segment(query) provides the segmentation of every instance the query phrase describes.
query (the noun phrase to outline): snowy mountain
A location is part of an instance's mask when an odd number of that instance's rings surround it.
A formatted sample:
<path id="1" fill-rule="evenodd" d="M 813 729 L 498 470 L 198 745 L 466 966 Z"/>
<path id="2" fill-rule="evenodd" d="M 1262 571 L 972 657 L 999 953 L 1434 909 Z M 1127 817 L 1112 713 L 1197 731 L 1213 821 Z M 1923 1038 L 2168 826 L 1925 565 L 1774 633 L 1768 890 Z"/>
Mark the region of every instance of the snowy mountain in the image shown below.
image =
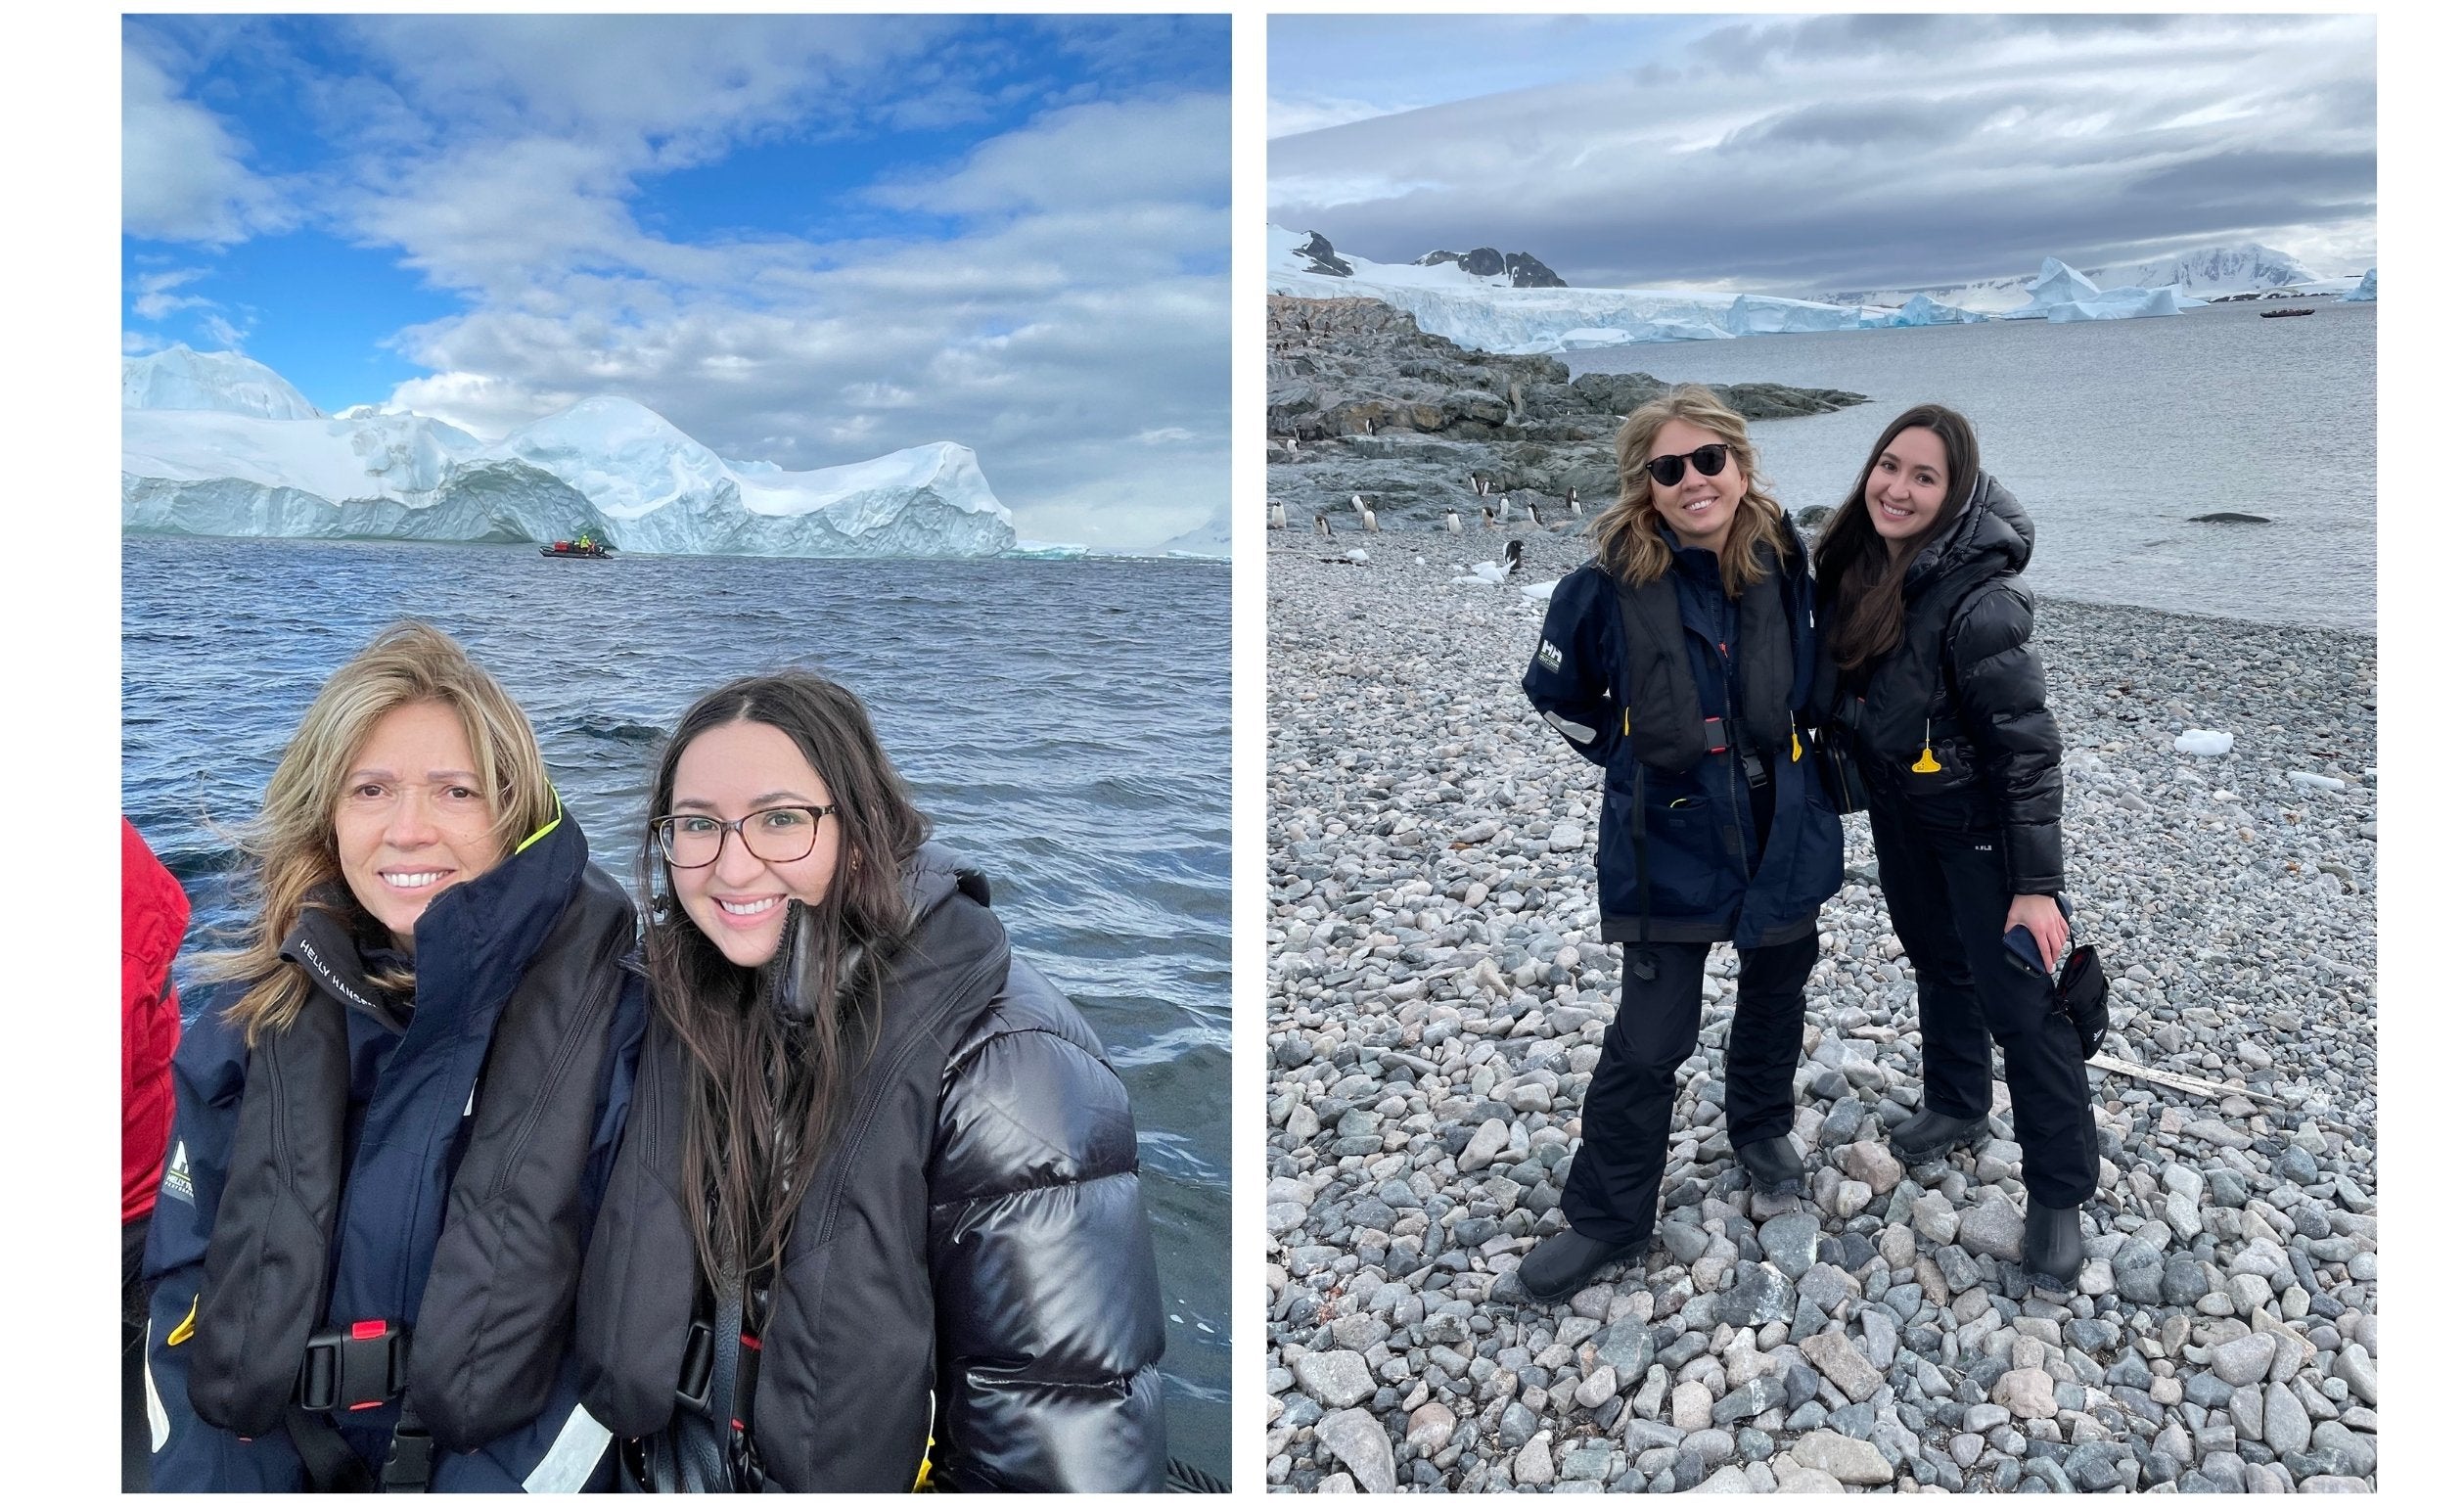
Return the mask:
<path id="1" fill-rule="evenodd" d="M 994 497 L 969 447 L 942 441 L 853 464 L 802 472 L 724 460 L 641 404 L 616 396 L 592 396 L 489 444 L 435 419 L 360 407 L 328 419 L 257 362 L 180 349 L 123 363 L 123 527 L 136 530 L 226 536 L 392 538 L 475 542 L 549 541 L 586 529 L 619 549 L 652 553 L 825 556 L 993 555 L 1016 543 L 1008 510 Z"/>

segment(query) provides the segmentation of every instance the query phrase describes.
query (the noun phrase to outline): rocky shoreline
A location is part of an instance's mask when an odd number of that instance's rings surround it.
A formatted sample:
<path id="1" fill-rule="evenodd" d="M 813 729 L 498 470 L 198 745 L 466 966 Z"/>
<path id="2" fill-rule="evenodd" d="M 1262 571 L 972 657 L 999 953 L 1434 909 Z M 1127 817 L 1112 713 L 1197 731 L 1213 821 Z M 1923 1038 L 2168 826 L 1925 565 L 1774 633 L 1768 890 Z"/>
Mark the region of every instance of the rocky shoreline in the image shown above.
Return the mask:
<path id="1" fill-rule="evenodd" d="M 1268 501 L 1283 504 L 1291 525 L 1308 531 L 1320 513 L 1347 527 L 1355 495 L 1386 526 L 1438 523 L 1450 508 L 1477 529 L 1484 502 L 1505 518 L 1526 519 L 1532 508 L 1547 525 L 1569 522 L 1568 488 L 1592 512 L 1616 495 L 1613 437 L 1626 415 L 1670 387 L 1642 373 L 1571 375 L 1562 360 L 1473 351 L 1420 330 L 1412 315 L 1373 298 L 1268 297 Z M 1756 383 L 1712 388 L 1736 411 L 1757 422 L 1834 410 L 1866 400 L 1858 393 Z M 1486 497 L 1475 491 L 1475 476 L 1487 485 Z"/>
<path id="2" fill-rule="evenodd" d="M 1990 1142 L 1906 1170 L 1881 1138 L 1918 1103 L 1914 986 L 1881 908 L 1864 818 L 1848 819 L 1848 886 L 1825 908 L 1793 1130 L 1812 1168 L 1806 1199 L 1752 1196 L 1726 1141 L 1719 1094 L 1736 959 L 1714 950 L 1700 1054 L 1683 1068 L 1659 1240 L 1648 1256 L 1556 1306 L 1519 1300 L 1514 1267 L 1561 1219 L 1556 1201 L 1616 986 L 1617 953 L 1599 939 L 1592 855 L 1599 777 L 1531 713 L 1517 689 L 1542 608 L 1519 589 L 1562 574 L 1589 553 L 1581 537 L 1526 525 L 1508 533 L 1269 534 L 1268 1484 L 1280 1490 L 2376 1489 L 2375 644 L 2366 636 L 2045 601 L 2036 627 L 2068 751 L 2068 858 L 2081 937 L 2101 944 L 2116 982 L 2111 1056 L 2211 1086 L 2207 1093 L 2091 1068 L 2104 1166 L 2076 1296 L 2031 1293 L 2016 1265 L 2025 1198 L 2000 1085 Z M 1504 535 L 1526 540 L 1526 568 L 1503 588 L 1453 583 L 1478 559 L 1501 560 Z M 2173 752 L 2186 726 L 2235 734 L 2221 758 Z"/>

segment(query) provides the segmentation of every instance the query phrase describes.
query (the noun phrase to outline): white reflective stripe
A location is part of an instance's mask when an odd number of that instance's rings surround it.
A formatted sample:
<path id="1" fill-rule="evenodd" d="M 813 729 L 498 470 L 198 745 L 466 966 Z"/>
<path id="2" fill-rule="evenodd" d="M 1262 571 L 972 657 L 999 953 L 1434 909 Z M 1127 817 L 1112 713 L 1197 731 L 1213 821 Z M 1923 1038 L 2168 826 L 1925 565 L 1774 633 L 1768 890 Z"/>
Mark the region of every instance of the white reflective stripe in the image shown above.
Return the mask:
<path id="1" fill-rule="evenodd" d="M 544 1457 L 522 1484 L 527 1493 L 578 1492 L 605 1453 L 612 1433 L 581 1406 L 577 1404 Z"/>
<path id="2" fill-rule="evenodd" d="M 1589 744 L 1598 736 L 1594 729 L 1552 712 L 1543 712 L 1544 718 L 1566 736 L 1578 743 Z"/>
<path id="3" fill-rule="evenodd" d="M 150 1452 L 160 1452 L 168 1443 L 170 1433 L 167 1412 L 160 1396 L 151 1368 L 152 1347 L 151 1343 L 152 1324 L 149 1318 L 145 1338 L 144 1386 L 146 1406 L 151 1438 Z"/>

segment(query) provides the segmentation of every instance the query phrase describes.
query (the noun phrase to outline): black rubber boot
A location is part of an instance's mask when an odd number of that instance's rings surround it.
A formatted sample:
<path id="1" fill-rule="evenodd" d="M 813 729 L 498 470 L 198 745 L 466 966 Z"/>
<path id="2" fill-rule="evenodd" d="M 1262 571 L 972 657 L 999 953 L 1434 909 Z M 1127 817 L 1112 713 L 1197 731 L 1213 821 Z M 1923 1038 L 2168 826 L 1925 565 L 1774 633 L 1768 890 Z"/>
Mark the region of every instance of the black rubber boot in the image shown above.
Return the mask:
<path id="1" fill-rule="evenodd" d="M 1790 1139 L 1783 1135 L 1735 1148 L 1737 1159 L 1745 1168 L 1756 1191 L 1766 1194 L 1802 1191 L 1805 1165 Z"/>
<path id="2" fill-rule="evenodd" d="M 1538 1302 L 1556 1302 L 1582 1289 L 1602 1269 L 1639 1257 L 1649 1249 L 1649 1239 L 1620 1249 L 1569 1229 L 1548 1238 L 1530 1252 L 1517 1271 L 1527 1296 Z"/>
<path id="3" fill-rule="evenodd" d="M 2080 1207 L 2055 1208 L 2031 1200 L 2027 1211 L 2024 1253 L 2025 1268 L 2031 1280 L 2038 1285 L 2065 1292 L 2072 1290 L 2084 1259 Z"/>
<path id="4" fill-rule="evenodd" d="M 1945 1154 L 1955 1146 L 1971 1143 L 1983 1137 L 1986 1121 L 1982 1118 L 1963 1121 L 1926 1108 L 1891 1131 L 1889 1137 L 1893 1151 L 1904 1163 L 1914 1164 L 1929 1161 Z"/>

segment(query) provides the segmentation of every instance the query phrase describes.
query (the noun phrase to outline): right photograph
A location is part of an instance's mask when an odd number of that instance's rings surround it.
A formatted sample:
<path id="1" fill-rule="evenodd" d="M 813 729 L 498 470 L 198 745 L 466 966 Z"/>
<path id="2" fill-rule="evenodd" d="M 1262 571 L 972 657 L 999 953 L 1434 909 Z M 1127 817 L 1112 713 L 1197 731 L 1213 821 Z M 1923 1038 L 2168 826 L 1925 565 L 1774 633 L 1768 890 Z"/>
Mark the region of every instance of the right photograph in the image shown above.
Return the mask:
<path id="1" fill-rule="evenodd" d="M 2378 1489 L 2376 23 L 2371 16 L 1379 17 L 1270 17 L 1265 315 L 1268 774 L 1265 1480 L 1277 1491 L 2370 1491 Z"/>

